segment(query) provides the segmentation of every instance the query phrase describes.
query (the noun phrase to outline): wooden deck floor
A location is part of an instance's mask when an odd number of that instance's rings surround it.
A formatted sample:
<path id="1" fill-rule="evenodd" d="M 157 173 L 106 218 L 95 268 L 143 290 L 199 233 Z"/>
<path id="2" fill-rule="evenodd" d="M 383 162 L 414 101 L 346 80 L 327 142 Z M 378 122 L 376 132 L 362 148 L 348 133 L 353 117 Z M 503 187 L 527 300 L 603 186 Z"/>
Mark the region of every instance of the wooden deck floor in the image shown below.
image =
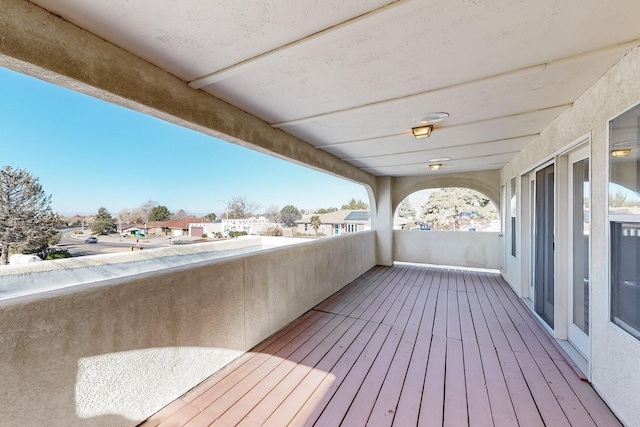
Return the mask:
<path id="1" fill-rule="evenodd" d="M 614 426 L 621 425 L 587 382 L 582 382 L 546 333 L 498 274 L 410 265 L 374 268 L 269 339 L 143 423 L 144 427 L 162 426 L 377 426 Z"/>

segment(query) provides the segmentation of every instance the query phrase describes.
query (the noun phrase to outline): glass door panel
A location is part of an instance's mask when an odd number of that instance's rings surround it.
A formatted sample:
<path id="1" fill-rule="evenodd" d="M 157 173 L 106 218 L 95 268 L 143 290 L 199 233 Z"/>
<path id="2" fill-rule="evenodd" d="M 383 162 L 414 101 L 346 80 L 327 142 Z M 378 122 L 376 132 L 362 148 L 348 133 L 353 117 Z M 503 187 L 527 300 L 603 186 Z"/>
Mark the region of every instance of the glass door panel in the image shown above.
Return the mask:
<path id="1" fill-rule="evenodd" d="M 571 257 L 572 262 L 569 315 L 569 340 L 587 359 L 589 354 L 589 321 L 590 317 L 589 298 L 589 186 L 589 159 L 585 158 L 571 163 L 570 177 L 571 183 L 571 232 L 572 236 Z"/>
<path id="2" fill-rule="evenodd" d="M 550 165 L 536 173 L 535 235 L 534 278 L 534 310 L 553 330 L 554 324 L 555 289 L 554 238 L 554 165 Z"/>

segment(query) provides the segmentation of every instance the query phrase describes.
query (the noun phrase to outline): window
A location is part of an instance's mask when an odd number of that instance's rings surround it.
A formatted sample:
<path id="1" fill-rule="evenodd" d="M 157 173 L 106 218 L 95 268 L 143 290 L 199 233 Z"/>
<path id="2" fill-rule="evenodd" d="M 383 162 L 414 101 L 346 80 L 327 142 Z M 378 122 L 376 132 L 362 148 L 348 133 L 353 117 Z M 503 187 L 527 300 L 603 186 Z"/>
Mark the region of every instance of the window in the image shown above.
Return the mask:
<path id="1" fill-rule="evenodd" d="M 611 241 L 611 321 L 637 338 L 640 338 L 640 264 L 638 260 L 640 256 L 640 165 L 638 155 L 640 144 L 640 105 L 622 114 L 610 122 L 610 146 L 609 213 Z"/>

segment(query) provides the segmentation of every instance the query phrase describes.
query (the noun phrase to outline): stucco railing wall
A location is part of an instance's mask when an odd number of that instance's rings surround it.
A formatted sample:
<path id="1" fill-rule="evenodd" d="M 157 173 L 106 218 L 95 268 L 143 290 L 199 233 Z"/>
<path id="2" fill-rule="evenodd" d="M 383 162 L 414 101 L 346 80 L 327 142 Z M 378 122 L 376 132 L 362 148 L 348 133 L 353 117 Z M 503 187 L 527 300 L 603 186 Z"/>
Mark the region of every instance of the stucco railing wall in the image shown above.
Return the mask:
<path id="1" fill-rule="evenodd" d="M 395 230 L 393 234 L 393 252 L 395 261 L 482 268 L 499 269 L 501 257 L 500 232 L 439 231 Z"/>
<path id="2" fill-rule="evenodd" d="M 40 294 L 0 301 L 0 420 L 2 425 L 45 426 L 134 426 L 208 377 L 225 365 L 373 267 L 375 263 L 375 232 L 364 232 L 176 267 L 92 283 Z"/>

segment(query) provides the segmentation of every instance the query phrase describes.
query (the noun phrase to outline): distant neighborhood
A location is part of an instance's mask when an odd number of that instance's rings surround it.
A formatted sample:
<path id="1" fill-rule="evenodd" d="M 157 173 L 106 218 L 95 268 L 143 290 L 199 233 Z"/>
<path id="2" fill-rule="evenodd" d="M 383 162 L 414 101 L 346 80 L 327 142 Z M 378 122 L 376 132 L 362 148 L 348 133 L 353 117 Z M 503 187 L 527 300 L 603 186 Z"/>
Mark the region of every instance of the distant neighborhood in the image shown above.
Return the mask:
<path id="1" fill-rule="evenodd" d="M 307 214 L 303 215 L 290 226 L 281 222 L 274 222 L 263 216 L 246 218 L 224 219 L 219 218 L 212 220 L 202 217 L 195 217 L 176 220 L 156 221 L 141 224 L 137 223 L 116 223 L 115 231 L 123 237 L 142 238 L 150 235 L 180 237 L 185 236 L 203 238 L 227 238 L 242 235 L 255 235 L 288 236 L 292 237 L 303 236 L 333 236 L 358 232 L 371 229 L 370 211 L 341 209 L 336 211 L 317 215 Z"/>
<path id="2" fill-rule="evenodd" d="M 168 207 L 151 200 L 131 209 L 123 208 L 114 216 L 104 207 L 100 207 L 95 215 L 64 217 L 53 212 L 50 205 L 51 199 L 42 189 L 37 180 L 28 171 L 4 166 L 2 177 L 8 187 L 19 186 L 23 191 L 11 193 L 11 204 L 17 206 L 38 206 L 38 212 L 26 211 L 7 216 L 11 210 L 6 210 L 2 222 L 13 226 L 4 227 L 0 241 L 0 265 L 8 265 L 10 256 L 18 263 L 64 258 L 122 250 L 129 246 L 131 250 L 142 250 L 141 239 L 151 247 L 202 242 L 248 235 L 295 237 L 313 237 L 336 236 L 371 230 L 371 214 L 367 203 L 353 198 L 339 208 L 333 207 L 302 211 L 292 205 L 282 207 L 270 206 L 265 209 L 241 196 L 231 197 L 226 203 L 224 212 L 219 214 L 193 215 L 182 209 L 172 213 Z M 401 202 L 394 216 L 394 229 L 425 230 L 482 231 L 500 228 L 496 208 L 487 197 L 471 190 L 458 188 L 444 188 L 432 191 L 427 201 L 417 210 L 412 206 L 408 197 Z M 71 231 L 64 231 L 62 227 L 77 227 Z M 135 244 L 128 245 L 130 241 L 122 239 L 135 239 Z M 98 236 L 107 236 L 103 242 Z M 150 239 L 155 236 L 166 239 Z"/>

